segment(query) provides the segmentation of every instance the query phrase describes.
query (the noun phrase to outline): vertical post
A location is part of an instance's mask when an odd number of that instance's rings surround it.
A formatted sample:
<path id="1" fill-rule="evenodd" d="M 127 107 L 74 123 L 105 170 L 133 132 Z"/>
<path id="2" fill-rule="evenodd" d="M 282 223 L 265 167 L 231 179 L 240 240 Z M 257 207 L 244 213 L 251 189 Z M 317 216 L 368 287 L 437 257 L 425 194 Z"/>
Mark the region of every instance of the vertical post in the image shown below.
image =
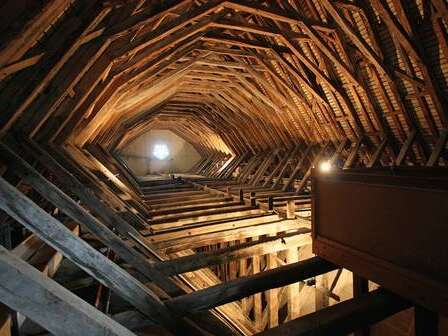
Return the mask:
<path id="1" fill-rule="evenodd" d="M 294 219 L 295 217 L 295 209 L 296 211 L 295 201 L 293 200 L 288 200 L 286 206 L 286 213 L 287 219 Z"/>
<path id="2" fill-rule="evenodd" d="M 300 291 L 300 285 L 298 282 L 288 286 L 287 293 L 288 307 L 287 305 L 288 311 L 288 321 L 292 320 L 298 317 L 300 313 L 300 299 L 299 295 Z M 299 261 L 299 256 L 298 249 L 299 248 L 295 247 L 286 251 L 286 260 L 288 264 L 294 263 Z"/>
<path id="3" fill-rule="evenodd" d="M 233 280 L 237 278 L 238 265 L 238 261 L 230 261 L 228 266 L 229 268 L 229 280 Z M 237 241 L 230 241 L 228 244 L 229 247 L 231 247 L 237 244 Z"/>
<path id="4" fill-rule="evenodd" d="M 11 318 L 9 312 L 9 311 L 6 306 L 2 305 L 0 305 L 0 335 L 3 336 L 12 336 L 11 331 Z"/>
<path id="5" fill-rule="evenodd" d="M 257 293 L 255 294 L 254 295 L 254 314 L 255 328 L 259 331 L 261 332 L 263 321 L 262 300 L 262 293 Z M 252 266 L 253 274 L 255 274 L 259 273 L 261 268 L 260 265 L 260 256 L 255 254 L 252 258 Z M 253 240 L 254 241 L 258 240 L 258 237 L 254 237 Z"/>
<path id="6" fill-rule="evenodd" d="M 243 277 L 247 276 L 247 259 L 240 259 L 239 262 L 239 277 Z M 247 315 L 249 313 L 248 308 L 248 304 L 249 302 L 247 297 L 245 298 L 243 298 L 241 302 L 241 307 L 243 311 L 243 313 Z M 244 239 L 243 242 L 245 241 Z"/>
<path id="7" fill-rule="evenodd" d="M 226 190 L 227 196 L 231 197 L 232 195 L 231 191 L 231 187 L 229 186 L 227 186 Z"/>
<path id="8" fill-rule="evenodd" d="M 0 336 L 17 336 L 13 334 L 16 331 L 13 324 L 14 320 L 13 319 L 13 314 L 14 312 L 10 310 L 7 306 L 0 304 Z M 0 245 L 10 250 L 12 248 L 11 235 L 11 227 L 8 221 L 8 216 L 4 212 L 2 217 L 0 213 Z"/>
<path id="9" fill-rule="evenodd" d="M 417 305 L 415 307 L 415 336 L 439 336 L 438 330 L 439 318 L 438 313 L 429 310 L 421 306 Z"/>
<path id="10" fill-rule="evenodd" d="M 354 298 L 357 298 L 369 292 L 369 287 L 368 280 L 361 277 L 355 274 L 353 274 L 353 294 Z M 365 328 L 355 331 L 355 336 L 368 336 L 370 335 L 370 331 L 369 327 L 365 327 Z"/>
<path id="11" fill-rule="evenodd" d="M 239 189 L 239 195 L 240 203 L 243 204 L 244 204 L 244 193 L 243 189 Z"/>
<path id="12" fill-rule="evenodd" d="M 273 196 L 269 196 L 268 199 L 268 210 L 270 210 L 270 211 L 274 210 L 274 198 Z"/>
<path id="13" fill-rule="evenodd" d="M 256 194 L 255 192 L 251 192 L 250 195 L 250 203 L 252 207 L 256 207 L 257 203 L 256 205 L 257 202 L 256 201 Z"/>
<path id="14" fill-rule="evenodd" d="M 278 326 L 278 318 L 279 306 L 278 297 L 279 289 L 275 288 L 268 290 L 267 294 L 268 312 L 268 324 L 269 328 L 272 328 Z M 271 253 L 267 255 L 267 268 L 268 270 L 276 268 L 277 264 L 277 252 Z"/>
<path id="15" fill-rule="evenodd" d="M 327 274 L 323 274 L 315 277 L 316 281 L 315 302 L 315 306 L 316 310 L 324 309 L 325 308 L 329 306 L 328 283 L 328 278 Z"/>
<path id="16" fill-rule="evenodd" d="M 11 336 L 20 336 L 19 324 L 18 319 L 19 315 L 18 312 L 14 311 L 11 310 L 11 315 L 10 313 L 11 319 Z"/>

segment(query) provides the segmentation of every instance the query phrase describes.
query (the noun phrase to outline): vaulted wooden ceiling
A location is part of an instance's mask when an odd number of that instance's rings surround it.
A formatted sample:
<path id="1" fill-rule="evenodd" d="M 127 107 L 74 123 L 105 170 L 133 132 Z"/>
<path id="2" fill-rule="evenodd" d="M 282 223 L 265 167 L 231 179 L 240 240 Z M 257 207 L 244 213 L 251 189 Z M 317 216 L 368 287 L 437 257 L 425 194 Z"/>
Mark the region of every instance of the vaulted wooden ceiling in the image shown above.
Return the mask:
<path id="1" fill-rule="evenodd" d="M 127 318 L 113 316 L 117 324 L 107 317 L 109 307 L 86 308 L 85 302 L 70 293 L 72 277 L 66 272 L 62 287 L 54 288 L 53 280 L 33 275 L 36 258 L 30 258 L 27 243 L 59 266 L 63 255 L 88 274 L 88 286 L 97 286 L 98 301 L 104 301 L 104 287 L 116 295 L 120 313 L 130 313 L 147 324 L 158 324 L 173 334 L 226 335 L 278 335 L 290 330 L 304 334 L 328 330 L 353 331 L 413 305 L 390 292 L 374 291 L 360 299 L 351 295 L 367 294 L 368 281 L 355 275 L 354 287 L 348 270 L 311 254 L 311 219 L 312 169 L 322 162 L 341 168 L 417 165 L 431 167 L 448 165 L 448 18 L 447 0 L 43 0 L 4 0 L 0 5 L 0 210 L 0 229 L 5 222 L 24 239 L 12 253 L 0 247 L 0 285 L 26 284 L 1 292 L 15 310 L 29 314 L 50 331 L 70 334 L 66 327 L 101 336 L 106 328 L 113 335 L 130 335 Z M 136 178 L 116 154 L 139 136 L 152 129 L 168 129 L 192 144 L 202 157 L 192 170 L 195 175 Z M 56 322 L 57 311 L 46 310 L 51 295 L 58 295 L 57 301 L 70 317 Z M 404 170 L 404 174 L 447 175 L 443 169 L 415 172 Z M 421 293 L 412 291 L 411 299 L 417 302 Z M 446 301 L 446 290 L 437 301 Z M 386 172 L 376 168 L 365 171 Z"/>
<path id="2" fill-rule="evenodd" d="M 395 163 L 402 147 L 408 141 L 412 146 L 405 159 L 414 164 L 425 164 L 437 144 L 446 138 L 447 116 L 447 54 L 446 23 L 447 5 L 444 0 L 368 0 L 348 1 L 343 0 L 211 1 L 130 1 L 55 0 L 51 1 L 6 1 L 1 5 L 0 98 L 2 109 L 0 124 L 2 133 L 11 129 L 45 142 L 76 144 L 99 143 L 110 149 L 119 148 L 148 129 L 161 128 L 173 130 L 207 154 L 216 151 L 232 154 L 257 153 L 278 148 L 293 148 L 296 144 L 332 142 L 336 144 L 347 138 L 354 142 L 363 138 L 366 158 L 373 156 L 378 145 L 385 147 L 383 163 Z"/>

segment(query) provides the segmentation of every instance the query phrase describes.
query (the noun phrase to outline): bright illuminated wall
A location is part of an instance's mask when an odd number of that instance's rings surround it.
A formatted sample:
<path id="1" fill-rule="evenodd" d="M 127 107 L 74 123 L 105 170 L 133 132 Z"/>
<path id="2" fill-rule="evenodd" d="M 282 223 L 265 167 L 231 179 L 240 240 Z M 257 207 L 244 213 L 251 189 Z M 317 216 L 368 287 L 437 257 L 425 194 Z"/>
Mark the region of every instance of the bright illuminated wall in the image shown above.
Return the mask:
<path id="1" fill-rule="evenodd" d="M 200 156 L 193 146 L 180 137 L 168 130 L 151 130 L 138 138 L 131 143 L 121 151 L 121 156 L 127 161 L 129 166 L 136 175 L 144 175 L 158 173 L 181 173 L 190 171 L 193 165 L 200 160 Z M 162 160 L 154 156 L 154 148 L 158 146 L 158 153 L 164 154 L 164 144 L 168 148 L 169 154 L 167 158 Z"/>

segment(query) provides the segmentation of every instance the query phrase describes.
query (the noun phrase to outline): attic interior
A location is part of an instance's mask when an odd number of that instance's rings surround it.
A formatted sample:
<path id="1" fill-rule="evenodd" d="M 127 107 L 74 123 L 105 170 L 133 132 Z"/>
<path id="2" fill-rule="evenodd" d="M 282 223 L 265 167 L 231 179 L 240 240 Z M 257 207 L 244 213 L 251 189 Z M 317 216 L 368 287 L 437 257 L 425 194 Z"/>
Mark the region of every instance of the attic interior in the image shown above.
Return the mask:
<path id="1" fill-rule="evenodd" d="M 448 335 L 448 212 L 448 60 L 448 1 L 442 0 L 11 0 L 3 0 L 0 9 L 0 336 L 84 335 L 95 336 L 167 335 L 424 336 Z"/>

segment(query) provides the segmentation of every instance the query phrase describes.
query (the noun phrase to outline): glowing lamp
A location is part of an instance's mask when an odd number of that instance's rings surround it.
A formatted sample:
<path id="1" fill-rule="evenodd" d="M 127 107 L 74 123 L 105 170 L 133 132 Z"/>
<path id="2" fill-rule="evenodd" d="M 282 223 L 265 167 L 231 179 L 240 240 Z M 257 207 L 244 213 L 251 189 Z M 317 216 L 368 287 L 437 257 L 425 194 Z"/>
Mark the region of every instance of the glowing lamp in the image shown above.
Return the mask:
<path id="1" fill-rule="evenodd" d="M 331 163 L 328 161 L 324 161 L 320 163 L 319 167 L 320 171 L 326 173 L 331 171 L 332 167 Z"/>

